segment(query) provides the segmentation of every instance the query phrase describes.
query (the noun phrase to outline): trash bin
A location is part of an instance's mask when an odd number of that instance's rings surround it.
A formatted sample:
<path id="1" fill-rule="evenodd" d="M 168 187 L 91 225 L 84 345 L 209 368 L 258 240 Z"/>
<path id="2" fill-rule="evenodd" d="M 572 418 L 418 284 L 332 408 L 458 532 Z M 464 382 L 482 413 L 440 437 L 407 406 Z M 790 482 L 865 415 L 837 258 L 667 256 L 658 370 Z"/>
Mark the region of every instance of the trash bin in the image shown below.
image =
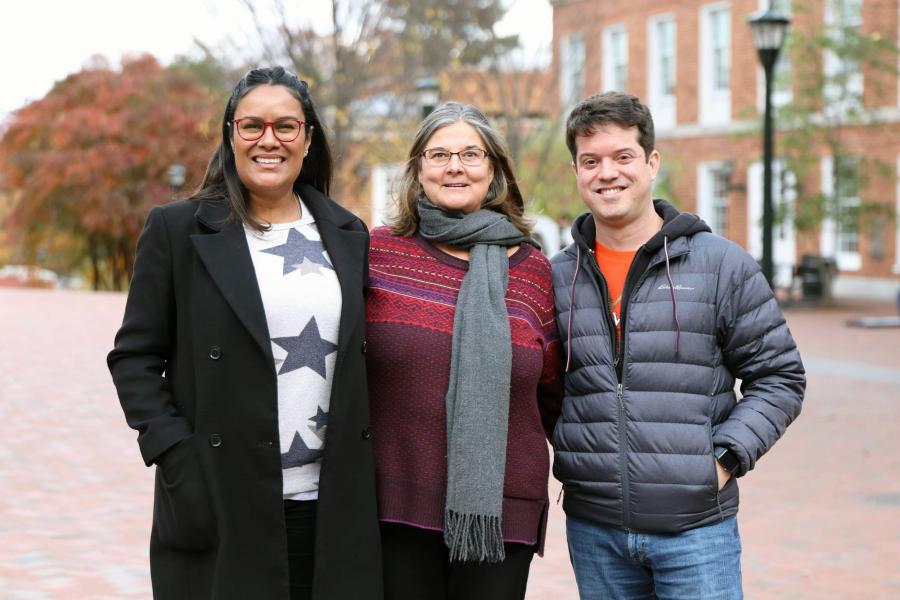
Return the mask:
<path id="1" fill-rule="evenodd" d="M 796 268 L 795 276 L 799 278 L 803 301 L 821 302 L 831 297 L 832 282 L 837 270 L 835 261 L 831 258 L 815 255 L 804 255 Z"/>

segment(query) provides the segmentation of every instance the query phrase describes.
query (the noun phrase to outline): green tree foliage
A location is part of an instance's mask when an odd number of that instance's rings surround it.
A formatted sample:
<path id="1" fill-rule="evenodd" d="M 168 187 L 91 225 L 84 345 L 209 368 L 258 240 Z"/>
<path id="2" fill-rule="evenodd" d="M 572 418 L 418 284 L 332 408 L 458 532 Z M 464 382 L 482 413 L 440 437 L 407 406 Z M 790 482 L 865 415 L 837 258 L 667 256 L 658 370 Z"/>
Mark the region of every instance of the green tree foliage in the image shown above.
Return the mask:
<path id="1" fill-rule="evenodd" d="M 408 129 L 410 121 L 418 120 L 420 113 L 415 81 L 422 76 L 435 76 L 450 65 L 480 65 L 500 57 L 518 44 L 515 37 L 497 37 L 492 29 L 505 13 L 502 0 L 331 0 L 331 33 L 319 34 L 306 25 L 297 24 L 289 15 L 283 0 L 241 0 L 251 15 L 263 47 L 263 57 L 245 56 L 248 62 L 286 63 L 300 76 L 309 82 L 317 102 L 324 110 L 338 167 L 335 195 L 340 197 L 342 188 L 358 188 L 369 161 L 381 162 L 385 156 L 368 156 L 359 149 L 372 145 L 384 147 L 383 133 L 386 125 Z M 274 28 L 265 15 L 275 12 Z"/>
<path id="2" fill-rule="evenodd" d="M 832 22 L 792 31 L 782 52 L 790 56 L 792 68 L 788 75 L 776 80 L 776 89 L 793 89 L 792 102 L 777 109 L 779 129 L 778 146 L 789 170 L 795 174 L 797 198 L 793 224 L 801 231 L 810 231 L 827 218 L 837 223 L 836 233 L 842 229 L 854 230 L 892 215 L 891 207 L 875 199 L 866 199 L 867 184 L 874 177 L 893 177 L 893 167 L 880 161 L 860 156 L 850 142 L 849 129 L 874 128 L 880 126 L 877 114 L 866 105 L 867 97 L 878 98 L 884 93 L 883 81 L 892 81 L 897 72 L 898 46 L 894 40 L 876 33 L 866 33 L 860 26 L 861 19 L 849 2 L 826 0 L 826 8 L 833 16 Z M 819 190 L 817 172 L 822 154 L 832 156 L 831 193 Z M 811 13 L 818 3 L 794 2 L 795 22 L 813 23 Z M 849 210 L 841 205 L 841 197 L 859 196 L 859 206 Z M 865 98 L 862 83 L 865 71 Z"/>
<path id="3" fill-rule="evenodd" d="M 572 158 L 565 144 L 558 122 L 548 123 L 541 130 L 531 135 L 517 164 L 519 183 L 529 202 L 529 211 L 547 216 L 559 222 L 569 222 L 584 210 L 577 188 L 572 165 Z"/>
<path id="4" fill-rule="evenodd" d="M 24 260 L 52 266 L 62 271 L 86 269 L 95 289 L 124 289 L 130 278 L 134 247 L 149 207 L 167 201 L 172 194 L 166 173 L 172 164 L 186 165 L 189 185 L 198 183 L 215 142 L 221 95 L 199 84 L 180 68 L 164 69 L 153 57 L 147 55 L 126 59 L 118 70 L 101 60 L 57 83 L 45 97 L 14 112 L 0 143 L 0 179 L 3 189 L 16 197 L 5 219 L 5 227 L 14 234 Z"/>
<path id="5" fill-rule="evenodd" d="M 490 66 L 492 60 L 518 47 L 518 36 L 498 37 L 494 31 L 494 25 L 504 17 L 505 8 L 500 0 L 386 0 L 386 28 L 395 31 L 403 59 L 404 72 L 421 77 L 440 72 L 450 65 Z"/>

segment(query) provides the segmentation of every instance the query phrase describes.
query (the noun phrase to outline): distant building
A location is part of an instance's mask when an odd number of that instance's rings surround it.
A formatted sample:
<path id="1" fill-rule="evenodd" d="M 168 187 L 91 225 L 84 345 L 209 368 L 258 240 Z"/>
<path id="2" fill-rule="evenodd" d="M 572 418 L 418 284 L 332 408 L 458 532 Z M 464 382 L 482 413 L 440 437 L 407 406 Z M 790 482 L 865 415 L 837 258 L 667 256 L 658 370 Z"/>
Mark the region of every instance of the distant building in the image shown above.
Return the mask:
<path id="1" fill-rule="evenodd" d="M 764 100 L 764 80 L 747 19 L 753 13 L 768 6 L 767 0 L 553 0 L 554 44 L 552 70 L 557 80 L 556 104 L 560 112 L 588 94 L 618 89 L 638 95 L 653 111 L 664 170 L 661 180 L 678 206 L 698 213 L 716 232 L 745 246 L 755 257 L 761 255 L 762 180 L 760 118 Z M 828 74 L 840 69 L 849 74 L 844 86 L 860 95 L 867 117 L 877 121 L 877 125 L 840 128 L 842 180 L 836 191 L 834 186 L 835 160 L 824 147 L 810 148 L 816 161 L 803 179 L 805 193 L 833 193 L 844 219 L 826 219 L 809 231 L 796 231 L 789 217 L 773 231 L 777 284 L 789 285 L 794 266 L 808 253 L 834 259 L 840 272 L 834 293 L 894 299 L 900 286 L 900 218 L 860 219 L 861 197 L 888 210 L 877 214 L 900 214 L 900 83 L 896 76 L 820 52 L 816 64 L 797 64 L 797 54 L 782 52 L 778 67 L 780 81 L 794 82 L 777 86 L 773 100 L 777 108 L 797 102 L 799 69 L 819 69 Z M 791 16 L 796 36 L 815 31 L 860 32 L 872 40 L 885 39 L 896 44 L 900 22 L 900 0 L 778 0 L 775 7 Z M 778 214 L 795 214 L 798 178 L 779 161 L 775 166 L 775 201 Z M 879 164 L 868 176 L 856 172 L 860 164 Z M 841 110 L 838 102 L 825 99 L 822 110 Z M 776 156 L 786 133 L 778 131 L 775 140 Z"/>

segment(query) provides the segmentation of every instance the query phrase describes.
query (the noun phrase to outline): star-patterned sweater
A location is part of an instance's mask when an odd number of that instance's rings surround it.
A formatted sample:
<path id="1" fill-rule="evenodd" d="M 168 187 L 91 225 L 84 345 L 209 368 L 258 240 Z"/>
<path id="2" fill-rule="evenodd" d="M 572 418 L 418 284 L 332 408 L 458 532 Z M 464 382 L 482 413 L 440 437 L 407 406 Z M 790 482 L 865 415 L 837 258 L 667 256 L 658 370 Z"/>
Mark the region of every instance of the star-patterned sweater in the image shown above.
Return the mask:
<path id="1" fill-rule="evenodd" d="M 267 232 L 244 227 L 264 307 L 277 375 L 279 433 L 282 458 L 284 499 L 309 500 L 318 498 L 318 484 L 335 363 L 342 301 L 340 285 L 311 214 L 301 202 L 301 220 L 273 225 Z"/>
<path id="2" fill-rule="evenodd" d="M 437 249 L 419 236 L 399 237 L 382 227 L 372 231 L 370 251 L 370 286 L 367 296 L 367 365 L 380 519 L 438 531 L 443 530 L 446 483 L 446 422 L 445 397 L 449 379 L 452 333 L 456 299 L 469 264 Z M 536 545 L 542 553 L 548 505 L 549 454 L 547 440 L 559 414 L 562 395 L 562 360 L 555 320 L 549 261 L 532 245 L 524 244 L 509 258 L 509 285 L 506 298 L 513 348 L 507 449 L 502 520 L 504 541 Z"/>

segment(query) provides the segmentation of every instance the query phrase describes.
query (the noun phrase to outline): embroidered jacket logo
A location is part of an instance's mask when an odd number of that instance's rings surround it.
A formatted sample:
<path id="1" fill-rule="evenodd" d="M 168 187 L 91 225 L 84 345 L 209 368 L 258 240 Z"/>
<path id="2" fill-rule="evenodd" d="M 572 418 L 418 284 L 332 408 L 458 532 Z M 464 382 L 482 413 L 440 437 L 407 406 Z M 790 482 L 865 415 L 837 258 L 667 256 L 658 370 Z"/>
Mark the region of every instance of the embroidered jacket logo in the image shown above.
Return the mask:
<path id="1" fill-rule="evenodd" d="M 676 284 L 674 287 L 675 291 L 692 291 L 696 289 L 694 287 L 684 286 L 680 284 Z M 661 290 L 668 290 L 673 289 L 668 283 L 663 283 L 656 289 Z"/>

